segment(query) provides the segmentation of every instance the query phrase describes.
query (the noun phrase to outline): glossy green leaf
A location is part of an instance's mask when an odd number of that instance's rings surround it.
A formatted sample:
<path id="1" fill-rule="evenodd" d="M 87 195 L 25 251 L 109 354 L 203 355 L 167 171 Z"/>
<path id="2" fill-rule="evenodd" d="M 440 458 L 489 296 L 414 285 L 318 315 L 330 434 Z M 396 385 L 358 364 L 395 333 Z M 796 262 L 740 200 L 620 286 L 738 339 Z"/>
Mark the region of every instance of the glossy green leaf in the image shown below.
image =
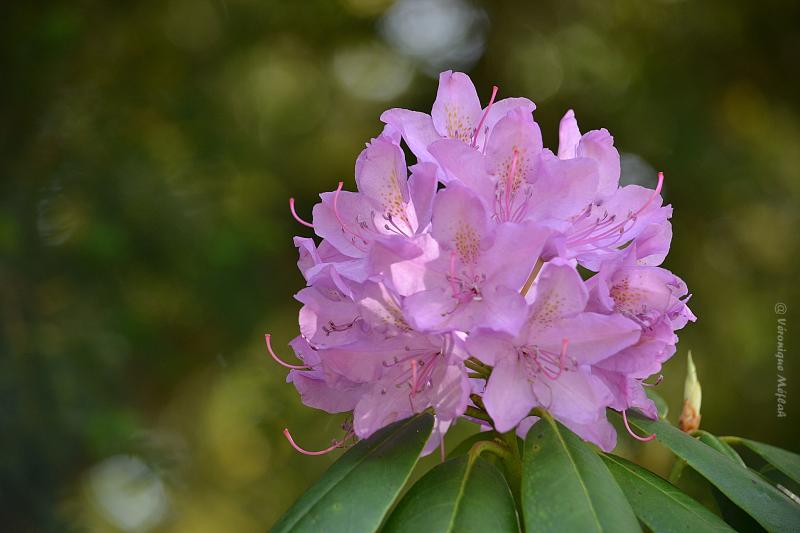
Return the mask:
<path id="1" fill-rule="evenodd" d="M 320 480 L 304 494 L 273 528 L 272 532 L 357 532 L 376 531 L 413 470 L 420 453 L 432 430 L 434 417 L 428 413 L 422 413 L 408 419 L 396 422 L 378 431 L 368 439 L 359 442 L 330 467 Z"/>
<path id="2" fill-rule="evenodd" d="M 452 533 L 515 532 L 519 531 L 518 521 L 513 499 L 509 487 L 498 469 L 484 460 L 467 454 L 455 457 L 433 468 L 412 487 L 388 519 L 383 531 L 394 533 Z"/>
<path id="3" fill-rule="evenodd" d="M 677 456 L 686 460 L 687 464 L 708 480 L 733 502 L 744 510 L 768 531 L 780 531 L 791 532 L 800 530 L 800 507 L 756 474 L 738 464 L 722 453 L 684 433 L 663 420 L 651 421 L 634 415 L 629 418 L 631 424 L 641 431 L 656 434 L 659 441 L 674 452 Z"/>
<path id="4" fill-rule="evenodd" d="M 640 520 L 656 533 L 667 532 L 683 532 L 687 531 L 700 532 L 730 532 L 735 531 L 716 515 L 673 485 L 655 474 L 625 459 L 612 455 L 604 455 L 603 458 Z"/>
<path id="5" fill-rule="evenodd" d="M 712 434 L 702 430 L 692 432 L 692 435 L 705 444 L 710 446 L 721 453 L 727 456 L 742 467 L 746 467 L 745 463 L 741 457 L 731 446 Z"/>
<path id="6" fill-rule="evenodd" d="M 732 526 L 741 531 L 763 531 L 763 528 L 747 513 L 738 506 L 732 501 L 716 487 L 712 485 L 711 492 L 725 521 Z M 702 430 L 698 430 L 691 433 L 694 438 L 718 451 L 732 460 L 743 468 L 747 468 L 740 455 L 729 445 L 712 434 Z"/>
<path id="7" fill-rule="evenodd" d="M 483 441 L 490 441 L 500 437 L 498 433 L 494 431 L 486 431 L 482 432 L 479 432 L 469 436 L 461 442 L 452 450 L 447 455 L 447 459 L 450 459 L 460 455 L 466 455 L 475 443 Z"/>
<path id="8" fill-rule="evenodd" d="M 800 483 L 800 455 L 788 451 L 774 446 L 742 438 L 739 442 L 750 449 L 761 457 L 796 483 Z"/>
<path id="9" fill-rule="evenodd" d="M 574 531 L 622 533 L 641 530 L 630 506 L 622 491 L 600 457 L 582 440 L 546 413 L 542 413 L 542 418 L 528 433 L 525 443 L 522 479 L 522 503 L 525 529 L 529 532 L 552 531 L 561 533 Z"/>

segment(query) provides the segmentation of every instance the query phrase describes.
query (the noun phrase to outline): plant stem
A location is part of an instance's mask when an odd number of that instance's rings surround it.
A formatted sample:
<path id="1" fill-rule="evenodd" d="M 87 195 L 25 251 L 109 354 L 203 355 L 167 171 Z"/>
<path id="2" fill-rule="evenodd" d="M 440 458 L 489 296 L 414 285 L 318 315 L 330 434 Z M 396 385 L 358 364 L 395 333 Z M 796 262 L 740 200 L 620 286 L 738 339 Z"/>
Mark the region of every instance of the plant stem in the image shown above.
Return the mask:
<path id="1" fill-rule="evenodd" d="M 515 430 L 501 434 L 510 452 L 503 460 L 507 478 L 512 494 L 517 505 L 517 511 L 522 521 L 521 494 L 522 460 Z"/>
<path id="2" fill-rule="evenodd" d="M 528 278 L 524 284 L 520 292 L 524 297 L 531 287 L 543 265 L 543 262 L 541 258 L 538 258 Z"/>

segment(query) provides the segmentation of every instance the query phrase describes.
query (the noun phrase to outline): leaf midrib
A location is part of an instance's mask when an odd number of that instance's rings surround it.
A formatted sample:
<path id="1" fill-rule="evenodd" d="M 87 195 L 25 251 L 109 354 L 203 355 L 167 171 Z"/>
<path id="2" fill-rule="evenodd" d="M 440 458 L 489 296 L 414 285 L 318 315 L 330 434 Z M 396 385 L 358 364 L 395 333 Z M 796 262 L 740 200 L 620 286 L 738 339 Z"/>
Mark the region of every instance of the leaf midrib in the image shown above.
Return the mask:
<path id="1" fill-rule="evenodd" d="M 454 528 L 456 519 L 465 490 L 465 488 L 472 470 L 475 462 L 477 458 L 474 459 L 468 456 L 466 467 L 456 496 L 452 512 L 448 523 L 447 532 L 455 532 Z"/>
<path id="2" fill-rule="evenodd" d="M 576 474 L 589 506 L 599 531 L 603 531 L 602 525 L 588 490 L 588 488 L 584 482 L 579 469 L 554 419 L 547 417 L 548 421 L 553 428 Z"/>

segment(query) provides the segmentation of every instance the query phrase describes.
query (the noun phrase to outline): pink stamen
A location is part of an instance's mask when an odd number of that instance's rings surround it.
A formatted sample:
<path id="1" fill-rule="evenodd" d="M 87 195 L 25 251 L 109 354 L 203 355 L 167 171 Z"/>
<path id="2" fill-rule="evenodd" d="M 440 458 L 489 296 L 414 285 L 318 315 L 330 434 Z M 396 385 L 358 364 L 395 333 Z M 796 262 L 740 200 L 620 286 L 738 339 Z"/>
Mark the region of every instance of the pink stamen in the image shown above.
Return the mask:
<path id="1" fill-rule="evenodd" d="M 303 225 L 314 229 L 314 225 L 302 219 L 297 213 L 295 209 L 295 201 L 292 196 L 289 200 L 289 204 L 291 213 L 294 219 Z"/>
<path id="2" fill-rule="evenodd" d="M 543 372 L 548 379 L 554 380 L 558 378 L 562 373 L 564 369 L 564 364 L 563 362 L 566 356 L 567 349 L 568 343 L 568 339 L 562 339 L 562 347 L 560 352 L 558 356 L 557 364 L 558 372 L 549 372 L 543 365 L 542 368 Z"/>
<path id="3" fill-rule="evenodd" d="M 655 433 L 645 437 L 642 437 L 633 432 L 629 424 L 627 417 L 626 410 L 622 410 L 622 413 L 624 425 L 628 433 L 634 438 L 642 442 L 647 442 L 651 441 L 657 437 Z"/>
<path id="4" fill-rule="evenodd" d="M 342 441 L 336 441 L 329 447 L 325 449 L 317 451 L 310 451 L 303 448 L 298 445 L 294 440 L 289 432 L 288 428 L 284 428 L 283 433 L 289 442 L 292 447 L 299 452 L 305 455 L 309 455 L 313 456 L 322 455 L 326 454 L 338 448 L 342 447 L 343 443 Z"/>
<path id="5" fill-rule="evenodd" d="M 482 115 L 474 133 L 473 140 L 471 145 L 473 148 L 477 146 L 477 142 L 478 136 L 481 130 L 491 108 L 495 100 L 498 90 L 498 86 L 493 86 L 491 96 L 488 104 Z"/>
<path id="6" fill-rule="evenodd" d="M 568 344 L 569 346 L 569 340 L 566 338 L 562 338 L 562 346 L 559 355 L 558 363 L 559 371 L 556 377 L 560 376 L 565 366 L 564 361 L 566 359 Z"/>
<path id="7" fill-rule="evenodd" d="M 591 235 L 596 231 L 607 224 L 608 220 L 602 223 L 599 222 L 587 230 L 583 230 L 569 238 L 567 244 L 571 246 L 579 246 L 597 242 L 617 234 L 616 240 L 599 248 L 608 248 L 622 239 L 623 234 L 631 228 L 626 226 L 630 221 L 635 225 L 637 219 L 649 206 L 660 193 L 663 187 L 664 177 L 663 172 L 659 172 L 657 187 L 645 203 L 634 213 L 630 213 L 623 221 L 604 231 L 598 235 Z"/>
<path id="8" fill-rule="evenodd" d="M 451 250 L 449 265 L 448 280 L 450 283 L 451 289 L 455 298 L 460 292 L 457 282 L 456 269 L 455 265 L 456 263 L 456 252 Z"/>
<path id="9" fill-rule="evenodd" d="M 265 340 L 267 347 L 269 353 L 276 362 L 282 366 L 290 369 L 299 370 L 309 370 L 310 368 L 304 365 L 295 365 L 287 363 L 277 356 L 273 349 L 271 345 L 271 334 L 265 334 Z"/>
<path id="10" fill-rule="evenodd" d="M 598 218 L 594 225 L 587 228 L 576 233 L 571 236 L 571 240 L 579 240 L 589 236 L 596 231 L 600 229 L 603 229 L 608 226 L 615 223 L 616 219 L 615 215 L 609 216 L 608 217 L 607 212 L 602 218 L 598 217 Z"/>
<path id="11" fill-rule="evenodd" d="M 664 176 L 663 172 L 658 172 L 658 179 L 657 186 L 653 193 L 648 200 L 637 212 L 635 216 L 637 216 L 643 212 L 652 202 L 660 193 L 662 189 L 664 181 Z"/>
<path id="12" fill-rule="evenodd" d="M 618 224 L 611 229 L 604 232 L 598 235 L 591 236 L 581 240 L 571 240 L 568 242 L 572 245 L 579 245 L 593 243 L 616 235 L 618 237 L 611 244 L 620 240 L 622 236 L 627 230 L 632 228 L 633 226 L 626 228 L 626 224 L 631 221 L 636 222 L 636 215 L 632 214 L 622 222 Z M 591 229 L 595 231 L 597 227 Z M 609 244 L 604 246 L 607 247 L 611 245 Z"/>

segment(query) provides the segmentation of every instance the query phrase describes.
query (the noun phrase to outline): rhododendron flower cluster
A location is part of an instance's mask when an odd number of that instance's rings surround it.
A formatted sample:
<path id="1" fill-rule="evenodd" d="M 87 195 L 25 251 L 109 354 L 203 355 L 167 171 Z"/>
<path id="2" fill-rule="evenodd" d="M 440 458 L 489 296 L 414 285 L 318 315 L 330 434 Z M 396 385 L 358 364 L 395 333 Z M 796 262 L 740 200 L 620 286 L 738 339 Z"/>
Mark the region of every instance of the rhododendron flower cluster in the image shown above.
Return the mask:
<path id="1" fill-rule="evenodd" d="M 345 191 L 341 182 L 313 207 L 313 221 L 302 220 L 290 199 L 291 214 L 318 237 L 296 237 L 300 269 L 308 285 L 295 296 L 303 305 L 299 315 L 300 334 L 290 344 L 301 363 L 287 364 L 274 351 L 267 335 L 269 353 L 290 370 L 287 380 L 295 385 L 306 405 L 333 413 L 353 412 L 344 436 L 329 449 L 369 436 L 384 425 L 430 408 L 435 414 L 435 432 L 425 450 L 434 450 L 451 424 L 461 416 L 502 433 L 514 430 L 522 437 L 537 420 L 531 410 L 540 406 L 581 437 L 609 452 L 616 445 L 616 432 L 606 417 L 607 407 L 624 413 L 631 408 L 656 418 L 655 404 L 644 393 L 646 382 L 675 351 L 676 331 L 695 318 L 687 306 L 687 288 L 683 281 L 661 266 L 671 241 L 671 207 L 662 203 L 663 174 L 654 190 L 637 185 L 620 186 L 620 158 L 610 133 L 603 129 L 581 133 L 572 110 L 561 119 L 557 152 L 543 147 L 540 128 L 533 118 L 534 103 L 522 97 L 495 101 L 497 87 L 484 109 L 468 75 L 450 71 L 440 74 L 438 93 L 430 114 L 394 108 L 380 116 L 386 127 L 363 150 L 355 163 L 356 192 Z M 409 167 L 402 143 L 417 160 Z"/>

